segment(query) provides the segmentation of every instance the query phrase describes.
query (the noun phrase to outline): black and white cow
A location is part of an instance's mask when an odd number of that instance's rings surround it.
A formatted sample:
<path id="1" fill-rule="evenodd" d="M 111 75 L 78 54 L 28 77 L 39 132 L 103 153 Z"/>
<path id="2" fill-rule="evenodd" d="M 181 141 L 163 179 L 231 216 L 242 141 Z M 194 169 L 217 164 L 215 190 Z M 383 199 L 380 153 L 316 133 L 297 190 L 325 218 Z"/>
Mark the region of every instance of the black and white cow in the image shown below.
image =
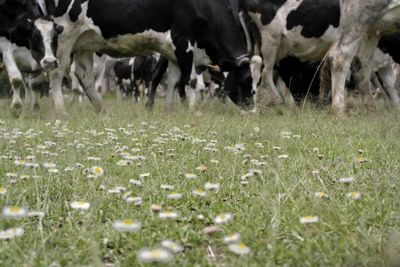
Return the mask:
<path id="1" fill-rule="evenodd" d="M 143 90 L 145 91 L 149 90 L 150 83 L 158 61 L 159 55 L 151 55 L 149 56 L 139 56 L 132 58 L 127 58 L 121 59 L 117 61 L 114 67 L 114 71 L 119 89 L 119 96 L 126 95 L 124 96 L 132 95 L 136 102 L 144 95 L 140 91 L 140 86 L 144 85 L 145 89 Z"/>
<path id="2" fill-rule="evenodd" d="M 130 57 L 158 52 L 178 65 L 181 73 L 179 90 L 181 97 L 185 97 L 185 86 L 189 80 L 193 61 L 192 47 L 196 46 L 201 49 L 205 49 L 206 53 L 214 64 L 218 64 L 224 71 L 229 71 L 238 82 L 229 91 L 235 103 L 244 107 L 252 106 L 253 96 L 251 88 L 251 77 L 245 39 L 240 28 L 238 16 L 238 0 L 224 0 L 208 1 L 189 0 L 185 1 L 177 0 L 160 1 L 156 0 L 122 0 L 117 3 L 112 0 L 45 0 L 47 13 L 53 16 L 55 22 L 64 26 L 65 30 L 59 37 L 57 56 L 60 60 L 60 66 L 57 70 L 50 72 L 51 86 L 56 106 L 59 112 L 63 112 L 63 103 L 61 91 L 61 83 L 64 70 L 69 64 L 71 53 L 75 52 L 77 60 L 77 73 L 88 96 L 98 111 L 102 109 L 101 99 L 93 88 L 93 78 L 91 74 L 92 58 L 91 54 L 96 50 L 117 57 Z M 166 37 L 164 33 L 171 29 L 172 43 L 165 42 Z"/>
<path id="3" fill-rule="evenodd" d="M 38 78 L 41 82 L 45 79 L 40 71 L 44 68 L 48 70 L 57 66 L 57 61 L 53 53 L 54 47 L 50 46 L 56 44 L 56 40 L 43 40 L 42 35 L 37 26 L 42 24 L 42 19 L 37 19 L 43 15 L 39 3 L 35 0 L 5 0 L 0 3 L 0 19 L 2 23 L 0 30 L 0 49 L 13 91 L 13 97 L 11 107 L 15 115 L 19 115 L 20 110 L 22 103 L 20 96 L 20 88 L 25 85 L 27 95 L 31 95 L 31 100 L 32 108 L 37 108 L 36 96 L 32 90 L 32 86 L 38 83 Z M 53 24 L 51 29 L 47 30 L 50 36 L 56 36 L 53 31 L 57 30 L 61 32 L 62 28 Z"/>
<path id="4" fill-rule="evenodd" d="M 260 32 L 260 39 L 261 46 L 260 50 L 264 60 L 264 68 L 262 74 L 262 81 L 260 89 L 257 94 L 266 93 L 269 97 L 269 101 L 275 103 L 280 103 L 286 101 L 282 91 L 277 85 L 277 80 L 280 81 L 280 77 L 275 77 L 274 72 L 275 66 L 282 62 L 287 62 L 286 58 L 291 58 L 297 60 L 301 63 L 319 64 L 325 57 L 330 48 L 339 36 L 340 6 L 339 0 L 286 0 L 264 1 L 241 0 L 241 7 L 253 20 Z M 387 58 L 381 56 L 380 51 L 376 51 L 373 55 L 374 59 L 380 66 L 384 64 L 391 65 Z M 257 97 L 257 102 L 264 101 L 263 97 Z M 358 87 L 363 85 L 356 78 Z M 307 76 L 315 77 L 313 73 L 308 73 Z M 312 67 L 307 71 L 312 72 Z M 315 89 L 315 85 L 309 89 Z M 305 81 L 303 78 L 301 83 Z"/>
<path id="5" fill-rule="evenodd" d="M 364 91 L 365 99 L 367 103 L 372 104 L 372 98 L 370 94 L 371 62 L 377 46 L 382 34 L 398 31 L 400 30 L 400 0 L 340 0 L 340 6 L 341 14 L 339 35 L 334 44 L 330 50 L 321 75 L 321 79 L 325 87 L 331 86 L 332 92 L 332 107 L 336 114 L 343 116 L 345 109 L 345 83 L 353 61 L 357 63 L 358 67 L 353 73 L 358 81 L 360 89 Z"/>

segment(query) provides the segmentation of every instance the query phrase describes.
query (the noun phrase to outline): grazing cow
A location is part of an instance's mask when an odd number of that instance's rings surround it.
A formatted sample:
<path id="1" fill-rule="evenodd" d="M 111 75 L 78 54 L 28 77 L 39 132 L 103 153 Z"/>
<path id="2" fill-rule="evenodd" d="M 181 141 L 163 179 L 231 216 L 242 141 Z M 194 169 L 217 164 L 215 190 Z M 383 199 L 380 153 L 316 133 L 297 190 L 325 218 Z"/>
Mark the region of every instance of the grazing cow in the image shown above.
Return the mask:
<path id="1" fill-rule="evenodd" d="M 371 73 L 371 58 L 372 58 L 382 34 L 388 33 L 400 30 L 400 0 L 340 0 L 340 6 L 341 14 L 339 35 L 329 52 L 321 75 L 322 86 L 327 87 L 331 86 L 332 92 L 332 107 L 335 113 L 340 116 L 344 115 L 345 107 L 345 82 L 351 67 L 353 60 L 357 63 L 357 68 L 353 72 L 357 80 L 360 89 L 363 93 L 366 103 L 372 105 L 372 98 L 369 90 Z"/>
<path id="2" fill-rule="evenodd" d="M 38 26 L 42 23 L 42 19 L 35 20 L 42 15 L 40 6 L 36 0 L 5 0 L 0 3 L 0 20 L 3 23 L 0 28 L 0 49 L 13 91 L 13 98 L 11 106 L 14 115 L 19 115 L 20 110 L 22 103 L 20 96 L 20 91 L 22 84 L 26 87 L 28 95 L 32 94 L 32 107 L 37 108 L 36 98 L 33 94 L 31 86 L 35 83 L 36 78 L 32 81 L 25 76 L 26 83 L 24 83 L 24 78 L 21 72 L 33 75 L 32 78 L 40 76 L 42 81 L 44 77 L 40 75 L 41 69 L 50 69 L 56 67 L 57 61 L 53 53 L 54 45 L 57 40 L 42 40 L 42 32 L 39 31 Z M 58 25 L 52 24 L 52 29 L 47 29 L 47 33 L 51 36 L 55 36 L 54 31 L 62 32 L 62 28 Z"/>
<path id="3" fill-rule="evenodd" d="M 145 87 L 145 91 L 148 90 L 157 62 L 158 56 L 154 55 L 149 56 L 139 56 L 132 58 L 125 58 L 117 61 L 114 67 L 114 71 L 116 76 L 117 82 L 120 91 L 119 94 L 124 95 L 132 95 L 137 103 L 141 95 L 140 88 L 139 88 L 142 83 Z"/>
<path id="4" fill-rule="evenodd" d="M 238 82 L 231 90 L 235 103 L 244 107 L 252 106 L 253 98 L 251 87 L 251 77 L 245 39 L 239 26 L 238 11 L 238 0 L 199 1 L 195 0 L 182 1 L 178 0 L 159 1 L 155 0 L 123 0 L 116 3 L 111 0 L 46 0 L 46 7 L 47 13 L 53 17 L 55 22 L 64 26 L 66 30 L 59 37 L 59 43 L 57 55 L 61 62 L 60 66 L 57 70 L 50 72 L 50 79 L 55 103 L 59 112 L 63 110 L 63 101 L 60 93 L 63 74 L 64 70 L 69 64 L 71 52 L 75 52 L 77 61 L 77 75 L 83 84 L 88 96 L 98 111 L 102 109 L 101 99 L 93 88 L 92 65 L 92 52 L 97 51 L 118 57 L 130 57 L 158 52 L 178 65 L 181 73 L 179 90 L 181 97 L 185 97 L 184 88 L 190 77 L 193 59 L 192 47 L 197 46 L 201 49 L 205 49 L 212 62 L 219 65 L 223 70 L 231 72 Z M 167 30 L 171 30 L 172 43 L 165 42 L 165 34 Z"/>

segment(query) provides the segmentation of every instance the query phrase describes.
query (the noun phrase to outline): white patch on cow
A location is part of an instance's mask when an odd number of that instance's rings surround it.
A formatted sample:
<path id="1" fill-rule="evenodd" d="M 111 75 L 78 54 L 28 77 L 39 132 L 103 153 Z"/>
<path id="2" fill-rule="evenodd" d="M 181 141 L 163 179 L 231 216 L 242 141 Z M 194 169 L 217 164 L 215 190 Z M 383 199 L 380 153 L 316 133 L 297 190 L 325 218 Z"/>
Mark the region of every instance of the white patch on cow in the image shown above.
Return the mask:
<path id="1" fill-rule="evenodd" d="M 42 19 L 37 19 L 34 23 L 34 24 L 41 34 L 42 35 L 45 52 L 44 58 L 42 59 L 40 63 L 43 68 L 44 66 L 44 62 L 49 61 L 56 61 L 56 59 L 53 53 L 51 46 L 54 34 L 54 26 L 53 22 Z"/>
<path id="2" fill-rule="evenodd" d="M 44 15 L 47 15 L 48 14 L 46 5 L 45 0 L 37 0 L 37 3 L 42 11 Z M 58 4 L 58 0 L 57 0 L 57 4 L 56 7 Z"/>
<path id="3" fill-rule="evenodd" d="M 131 57 L 133 58 L 130 58 L 129 63 L 130 66 L 133 66 L 135 62 L 135 57 Z"/>
<path id="4" fill-rule="evenodd" d="M 186 49 L 186 53 L 190 53 L 189 52 L 194 50 L 194 48 L 191 43 L 192 42 L 188 41 L 188 48 Z"/>

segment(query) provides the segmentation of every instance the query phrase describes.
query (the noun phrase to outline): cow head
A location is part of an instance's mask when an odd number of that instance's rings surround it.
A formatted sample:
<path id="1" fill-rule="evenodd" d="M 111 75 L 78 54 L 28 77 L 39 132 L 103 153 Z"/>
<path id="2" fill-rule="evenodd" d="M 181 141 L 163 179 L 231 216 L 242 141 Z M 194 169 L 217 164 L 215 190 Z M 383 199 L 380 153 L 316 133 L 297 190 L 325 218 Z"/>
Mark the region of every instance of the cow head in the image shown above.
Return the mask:
<path id="1" fill-rule="evenodd" d="M 250 62 L 247 49 L 247 45 L 244 33 L 241 27 L 239 16 L 239 5 L 238 0 L 219 0 L 219 1 L 209 1 L 211 7 L 208 13 L 197 15 L 195 23 L 198 30 L 195 34 L 195 38 L 198 42 L 200 48 L 205 48 L 207 54 L 211 59 L 213 63 L 219 65 L 222 71 L 229 72 L 225 85 L 228 94 L 234 103 L 244 108 L 251 108 L 254 104 L 252 85 L 252 79 L 250 67 Z M 199 14 L 198 11 L 193 14 Z"/>
<path id="2" fill-rule="evenodd" d="M 31 33 L 30 46 L 33 57 L 39 62 L 42 68 L 46 71 L 50 71 L 58 66 L 58 62 L 55 56 L 57 48 L 58 39 L 58 35 L 62 33 L 64 28 L 56 23 L 50 19 L 44 17 L 35 20 L 32 24 Z"/>

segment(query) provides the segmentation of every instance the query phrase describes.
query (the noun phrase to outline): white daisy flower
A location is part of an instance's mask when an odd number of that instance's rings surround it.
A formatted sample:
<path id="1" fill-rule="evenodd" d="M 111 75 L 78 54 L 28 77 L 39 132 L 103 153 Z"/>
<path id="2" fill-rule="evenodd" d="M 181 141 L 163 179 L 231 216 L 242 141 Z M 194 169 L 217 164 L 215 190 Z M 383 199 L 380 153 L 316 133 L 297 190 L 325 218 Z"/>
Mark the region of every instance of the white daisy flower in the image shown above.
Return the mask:
<path id="1" fill-rule="evenodd" d="M 161 242 L 161 247 L 165 248 L 166 249 L 172 253 L 175 254 L 182 252 L 184 250 L 183 246 L 180 245 L 173 241 L 169 240 L 165 240 Z"/>
<path id="2" fill-rule="evenodd" d="M 143 178 L 149 177 L 150 175 L 150 173 L 142 173 L 144 174 L 140 174 L 139 177 L 140 178 L 142 179 Z"/>
<path id="3" fill-rule="evenodd" d="M 319 222 L 319 218 L 316 216 L 305 216 L 300 218 L 300 223 L 304 224 L 315 223 Z"/>
<path id="4" fill-rule="evenodd" d="M 18 176 L 18 174 L 14 173 L 7 173 L 4 175 L 8 178 L 17 178 Z"/>
<path id="5" fill-rule="evenodd" d="M 243 255 L 247 254 L 251 252 L 250 248 L 245 245 L 244 243 L 240 242 L 231 244 L 228 246 L 229 250 L 238 255 Z"/>
<path id="6" fill-rule="evenodd" d="M 0 231 L 0 239 L 10 239 L 21 236 L 24 234 L 24 229 L 22 228 L 11 228 L 4 231 Z"/>
<path id="7" fill-rule="evenodd" d="M 361 193 L 359 192 L 351 192 L 346 195 L 346 196 L 354 200 L 357 200 L 361 198 Z"/>
<path id="8" fill-rule="evenodd" d="M 220 186 L 220 184 L 218 183 L 211 183 L 207 182 L 206 184 L 205 182 L 204 189 L 209 191 L 212 190 L 219 190 Z"/>
<path id="9" fill-rule="evenodd" d="M 49 168 L 48 171 L 50 173 L 56 174 L 59 173 L 59 170 L 55 168 Z"/>
<path id="10" fill-rule="evenodd" d="M 90 208 L 91 204 L 87 202 L 79 201 L 75 201 L 70 203 L 70 206 L 72 209 L 87 210 Z"/>
<path id="11" fill-rule="evenodd" d="M 236 243 L 240 241 L 240 235 L 239 233 L 235 233 L 224 237 L 223 240 L 225 244 L 229 244 Z"/>
<path id="12" fill-rule="evenodd" d="M 170 185 L 161 185 L 160 188 L 164 190 L 174 190 L 174 186 Z"/>
<path id="13" fill-rule="evenodd" d="M 277 151 L 282 149 L 280 148 L 282 147 L 277 146 L 273 146 L 272 149 Z"/>
<path id="14" fill-rule="evenodd" d="M 179 216 L 178 212 L 174 211 L 164 211 L 159 213 L 159 218 L 164 219 L 174 219 L 179 217 Z"/>
<path id="15" fill-rule="evenodd" d="M 322 192 L 315 192 L 314 195 L 315 197 L 320 198 L 328 198 L 328 195 L 326 193 Z"/>
<path id="16" fill-rule="evenodd" d="M 142 205 L 143 201 L 141 197 L 128 197 L 124 200 L 128 203 L 132 203 L 136 206 L 138 206 Z"/>
<path id="17" fill-rule="evenodd" d="M 116 231 L 121 232 L 138 232 L 141 228 L 141 223 L 137 221 L 130 219 L 123 219 L 125 220 L 120 220 L 116 221 L 113 223 L 113 227 Z"/>
<path id="18" fill-rule="evenodd" d="M 249 173 L 252 173 L 254 175 L 262 175 L 262 170 L 256 169 L 251 169 L 250 168 Z"/>
<path id="19" fill-rule="evenodd" d="M 155 212 L 157 212 L 161 211 L 162 207 L 160 204 L 151 204 L 150 207 L 151 210 Z"/>
<path id="20" fill-rule="evenodd" d="M 199 214 L 198 216 L 197 214 L 197 219 L 202 220 L 204 220 L 205 216 L 203 214 Z"/>
<path id="21" fill-rule="evenodd" d="M 56 168 L 56 164 L 52 162 L 46 162 L 42 164 L 43 167 L 47 169 L 49 169 Z"/>
<path id="22" fill-rule="evenodd" d="M 138 252 L 137 256 L 137 260 L 140 262 L 150 263 L 155 262 L 167 262 L 171 260 L 172 260 L 172 254 L 167 250 L 163 248 L 158 248 L 154 249 L 143 249 Z"/>
<path id="23" fill-rule="evenodd" d="M 279 159 L 288 159 L 289 157 L 289 155 L 285 154 L 281 154 L 283 155 L 279 155 L 278 158 Z"/>
<path id="24" fill-rule="evenodd" d="M 339 179 L 339 183 L 341 183 L 348 184 L 353 182 L 354 180 L 354 178 L 352 177 L 344 177 Z"/>
<path id="25" fill-rule="evenodd" d="M 167 195 L 167 198 L 170 199 L 174 200 L 178 200 L 182 198 L 182 194 L 175 192 L 170 193 L 172 194 Z"/>
<path id="26" fill-rule="evenodd" d="M 63 170 L 66 172 L 72 172 L 76 169 L 73 167 L 67 167 Z"/>
<path id="27" fill-rule="evenodd" d="M 20 208 L 16 206 L 9 206 L 3 208 L 2 213 L 3 217 L 7 218 L 18 219 L 22 218 L 27 216 L 27 210 L 23 208 Z"/>
<path id="28" fill-rule="evenodd" d="M 314 174 L 315 176 L 320 174 L 320 171 L 318 170 L 313 170 L 312 172 L 313 176 Z"/>
<path id="29" fill-rule="evenodd" d="M 17 166 L 24 166 L 26 163 L 26 161 L 21 159 L 18 159 L 14 161 L 14 165 Z"/>
<path id="30" fill-rule="evenodd" d="M 140 186 L 138 187 L 142 186 L 142 182 L 138 180 L 132 179 L 131 180 L 130 178 L 129 183 L 135 186 Z"/>
<path id="31" fill-rule="evenodd" d="M 102 176 L 104 173 L 104 169 L 98 166 L 95 166 L 91 168 L 91 173 L 96 176 Z"/>
<path id="32" fill-rule="evenodd" d="M 256 128 L 255 126 L 253 130 L 255 133 L 259 133 L 260 132 L 260 128 L 256 126 Z"/>
<path id="33" fill-rule="evenodd" d="M 206 191 L 200 190 L 201 189 L 197 189 L 192 191 L 193 196 L 205 197 L 207 195 Z"/>
<path id="34" fill-rule="evenodd" d="M 0 195 L 5 195 L 7 193 L 7 189 L 3 187 L 0 187 Z"/>
<path id="35" fill-rule="evenodd" d="M 233 215 L 230 213 L 223 213 L 219 215 L 214 218 L 214 222 L 217 224 L 224 224 L 232 220 L 233 219 Z"/>
<path id="36" fill-rule="evenodd" d="M 197 175 L 192 173 L 189 173 L 185 174 L 185 177 L 188 179 L 196 179 L 197 177 Z"/>
<path id="37" fill-rule="evenodd" d="M 127 166 L 132 164 L 132 161 L 128 160 L 121 160 L 116 163 L 118 167 L 119 166 Z"/>

